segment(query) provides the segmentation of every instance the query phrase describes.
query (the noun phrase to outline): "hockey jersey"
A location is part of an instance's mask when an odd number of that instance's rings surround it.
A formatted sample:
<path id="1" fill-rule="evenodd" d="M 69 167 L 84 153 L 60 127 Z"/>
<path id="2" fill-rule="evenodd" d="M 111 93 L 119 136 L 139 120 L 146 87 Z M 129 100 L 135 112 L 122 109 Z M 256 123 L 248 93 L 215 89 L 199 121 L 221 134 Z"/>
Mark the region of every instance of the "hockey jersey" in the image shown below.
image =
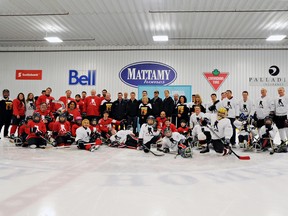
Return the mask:
<path id="1" fill-rule="evenodd" d="M 129 130 L 121 130 L 119 131 L 114 135 L 111 136 L 110 139 L 112 142 L 117 140 L 118 141 L 121 143 L 125 143 L 127 138 L 127 135 L 133 135 L 133 131 Z"/>
<path id="2" fill-rule="evenodd" d="M 272 130 L 268 131 L 267 131 L 267 127 L 266 129 L 265 125 L 262 126 L 259 131 L 259 137 L 261 138 L 265 137 L 266 134 L 267 136 L 267 132 L 268 133 L 271 137 L 273 140 L 278 132 L 278 129 L 276 125 L 274 124 L 272 124 Z"/>
<path id="3" fill-rule="evenodd" d="M 28 135 L 27 139 L 32 138 L 38 138 L 40 137 L 35 134 L 39 131 L 41 131 L 43 135 L 47 132 L 45 124 L 41 121 L 37 123 L 33 121 L 29 121 L 26 128 L 26 134 L 28 134 Z M 34 132 L 33 133 L 33 128 L 36 128 L 36 131 Z"/>
<path id="4" fill-rule="evenodd" d="M 217 118 L 213 118 L 213 116 L 211 116 L 211 130 L 214 132 L 211 132 L 211 136 L 212 140 L 216 140 L 224 138 L 226 139 L 230 139 L 232 137 L 233 133 L 233 129 L 230 121 L 228 118 L 224 118 L 219 120 Z"/>
<path id="5" fill-rule="evenodd" d="M 139 139 L 143 139 L 143 142 L 144 144 L 148 142 L 155 136 L 159 135 L 160 132 L 157 130 L 158 131 L 154 131 L 154 129 L 153 125 L 149 125 L 146 123 L 145 123 L 141 126 L 139 134 Z"/>
<path id="6" fill-rule="evenodd" d="M 181 134 L 177 132 L 173 132 L 171 137 L 166 137 L 166 136 L 162 139 L 161 144 L 162 142 L 162 148 L 168 148 L 172 151 L 178 151 L 178 144 L 180 140 L 185 140 L 185 136 L 184 136 Z"/>
<path id="7" fill-rule="evenodd" d="M 190 117 L 190 127 L 192 128 L 196 126 L 194 125 L 199 125 L 199 121 L 204 118 L 205 114 L 202 112 L 201 111 L 198 115 L 195 113 L 193 113 Z"/>
<path id="8" fill-rule="evenodd" d="M 255 108 L 253 102 L 250 100 L 245 101 L 241 100 L 239 102 L 239 109 L 240 113 L 239 111 L 240 115 L 242 113 L 246 116 L 254 115 L 255 111 Z"/>
<path id="9" fill-rule="evenodd" d="M 17 115 L 21 116 L 25 116 L 26 107 L 24 103 L 25 102 L 23 102 L 18 99 L 14 99 L 12 103 L 13 103 L 13 115 L 17 116 Z"/>
<path id="10" fill-rule="evenodd" d="M 70 124 L 68 121 L 66 121 L 63 123 L 62 123 L 58 121 L 56 121 L 53 126 L 53 130 L 54 132 L 58 132 L 58 136 L 65 136 L 66 134 L 66 133 L 71 131 Z"/>
<path id="11" fill-rule="evenodd" d="M 81 140 L 88 143 L 90 140 L 91 131 L 89 127 L 87 128 L 85 128 L 82 126 L 80 127 L 76 130 L 76 137 L 75 141 L 78 142 L 76 141 Z"/>
<path id="12" fill-rule="evenodd" d="M 88 96 L 90 97 L 86 97 L 84 103 L 84 107 L 83 112 L 86 112 L 86 115 L 89 116 L 100 116 L 100 109 L 101 99 L 99 97 L 95 96 Z"/>
<path id="13" fill-rule="evenodd" d="M 36 107 L 39 108 L 42 103 L 46 103 L 47 105 L 47 109 L 53 112 L 55 111 L 55 106 L 53 102 L 51 101 L 55 100 L 55 98 L 49 95 L 42 95 L 40 96 L 39 96 L 36 102 Z"/>
<path id="14" fill-rule="evenodd" d="M 228 113 L 227 117 L 230 118 L 234 118 L 239 116 L 239 109 L 240 111 L 238 101 L 236 101 L 236 98 L 235 100 L 233 96 L 232 98 L 228 99 L 228 98 L 223 99 L 221 102 L 221 107 L 223 107 L 227 109 Z"/>
<path id="15" fill-rule="evenodd" d="M 112 124 L 119 125 L 120 125 L 121 122 L 111 118 L 106 119 L 106 120 L 103 118 L 101 118 L 98 123 L 99 127 L 99 130 L 102 132 L 106 132 L 106 133 L 110 130 L 112 129 Z"/>
<path id="16" fill-rule="evenodd" d="M 281 96 L 277 97 L 274 101 L 272 105 L 273 106 L 273 110 L 275 111 L 276 116 L 283 116 L 287 115 L 288 111 L 288 97 L 285 96 L 281 97 L 279 97 Z"/>
<path id="17" fill-rule="evenodd" d="M 273 111 L 272 103 L 271 99 L 266 96 L 267 97 L 261 97 L 256 101 L 255 106 L 255 111 L 258 119 L 263 119 L 268 116 L 271 111 Z"/>
<path id="18" fill-rule="evenodd" d="M 76 103 L 75 99 L 70 97 L 71 98 L 67 98 L 66 96 L 62 96 L 58 99 L 64 103 L 66 110 L 68 106 L 68 105 L 71 101 L 75 101 Z M 55 104 L 56 110 L 60 108 L 62 106 L 59 104 Z"/>

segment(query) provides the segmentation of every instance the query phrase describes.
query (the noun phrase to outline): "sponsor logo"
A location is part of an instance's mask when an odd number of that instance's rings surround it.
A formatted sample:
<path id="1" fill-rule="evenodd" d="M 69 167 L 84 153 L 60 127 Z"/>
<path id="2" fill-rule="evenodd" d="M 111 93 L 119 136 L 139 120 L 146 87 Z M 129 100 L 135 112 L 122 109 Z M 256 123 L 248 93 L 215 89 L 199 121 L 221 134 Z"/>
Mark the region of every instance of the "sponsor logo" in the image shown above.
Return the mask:
<path id="1" fill-rule="evenodd" d="M 42 80 L 42 70 L 16 70 L 16 80 Z"/>
<path id="2" fill-rule="evenodd" d="M 131 64 L 128 65 L 121 69 L 119 73 L 119 77 L 121 81 L 128 85 L 133 87 L 137 87 L 140 85 L 168 85 L 172 83 L 176 80 L 177 76 L 177 73 L 175 69 L 168 65 L 159 62 L 145 61 L 143 62 L 138 62 Z"/>
<path id="3" fill-rule="evenodd" d="M 217 69 L 214 69 L 211 74 L 211 72 L 203 72 L 204 76 L 210 84 L 212 88 L 216 91 L 217 91 L 224 81 L 225 81 L 229 74 L 228 72 L 223 72 L 219 73 L 221 72 Z"/>
<path id="4" fill-rule="evenodd" d="M 287 77 L 283 77 L 277 76 L 280 74 L 280 70 L 278 66 L 274 65 L 270 67 L 268 71 L 270 75 L 271 76 L 266 76 L 260 77 L 262 76 L 256 77 L 249 77 L 249 85 L 252 86 L 287 86 Z"/>
<path id="5" fill-rule="evenodd" d="M 69 70 L 69 85 L 96 85 L 96 70 L 90 70 L 86 71 L 82 70 Z M 81 71 L 81 73 L 78 72 Z"/>

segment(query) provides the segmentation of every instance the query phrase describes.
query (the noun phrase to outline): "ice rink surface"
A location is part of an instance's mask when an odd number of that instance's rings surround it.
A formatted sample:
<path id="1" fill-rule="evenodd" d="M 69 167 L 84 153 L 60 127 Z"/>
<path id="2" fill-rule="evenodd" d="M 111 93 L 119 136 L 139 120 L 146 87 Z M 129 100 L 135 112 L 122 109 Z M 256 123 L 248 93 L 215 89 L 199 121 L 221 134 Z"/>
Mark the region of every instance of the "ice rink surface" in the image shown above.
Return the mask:
<path id="1" fill-rule="evenodd" d="M 146 154 L 140 151 L 125 149 L 114 149 L 103 146 L 98 150 L 92 153 L 87 151 L 79 150 L 74 146 L 69 149 L 31 149 L 16 147 L 6 139 L 1 138 L 0 143 L 0 216 L 115 216 L 119 215 L 132 216 L 189 216 L 193 215 L 198 216 L 287 216 L 288 190 L 288 154 L 253 153 L 255 152 L 244 153 L 237 149 L 239 154 L 252 156 L 250 161 L 241 161 L 232 155 L 224 157 L 217 155 L 213 150 L 203 156 L 195 149 L 192 160 L 179 157 L 175 160 L 173 155 L 166 155 L 162 157 L 156 157 L 151 154 Z"/>

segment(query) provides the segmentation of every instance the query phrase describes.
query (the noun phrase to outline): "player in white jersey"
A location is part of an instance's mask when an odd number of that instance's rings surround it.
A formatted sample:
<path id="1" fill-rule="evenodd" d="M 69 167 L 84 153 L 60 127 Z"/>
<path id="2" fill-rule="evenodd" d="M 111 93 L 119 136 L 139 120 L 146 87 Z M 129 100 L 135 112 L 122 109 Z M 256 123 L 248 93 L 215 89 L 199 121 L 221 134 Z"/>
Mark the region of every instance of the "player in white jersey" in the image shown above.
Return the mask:
<path id="1" fill-rule="evenodd" d="M 160 137 L 160 128 L 158 131 L 156 121 L 154 116 L 148 116 L 147 119 L 147 123 L 145 123 L 141 126 L 139 134 L 139 145 L 144 147 L 143 149 L 145 153 L 148 153 L 151 147 L 151 144 L 155 144 L 156 142 Z"/>
<path id="2" fill-rule="evenodd" d="M 89 121 L 88 119 L 84 119 L 82 122 L 82 126 L 77 129 L 76 132 L 76 136 L 75 140 L 78 147 L 80 149 L 88 150 L 92 152 L 96 149 L 95 146 L 95 139 L 93 143 L 91 141 L 91 130 L 89 127 Z"/>
<path id="3" fill-rule="evenodd" d="M 227 118 L 229 119 L 233 129 L 233 134 L 230 141 L 233 147 L 235 146 L 236 142 L 235 138 L 236 136 L 236 129 L 233 123 L 234 123 L 235 119 L 239 117 L 239 105 L 237 100 L 233 97 L 231 89 L 226 91 L 227 98 L 224 98 L 221 102 L 221 106 L 225 108 L 228 112 L 227 114 Z"/>
<path id="4" fill-rule="evenodd" d="M 288 124 L 287 120 L 288 106 L 288 97 L 286 96 L 285 95 L 285 91 L 284 87 L 280 87 L 279 86 L 278 91 L 279 96 L 274 100 L 273 105 L 273 109 L 275 116 L 275 122 L 277 127 L 278 127 L 281 140 L 282 145 L 284 143 L 286 144 L 288 133 Z"/>
<path id="5" fill-rule="evenodd" d="M 219 109 L 221 104 L 219 100 L 217 99 L 217 95 L 214 93 L 212 93 L 211 96 L 211 102 L 206 105 L 206 109 L 207 113 L 217 114 L 217 110 Z"/>
<path id="6" fill-rule="evenodd" d="M 257 127 L 258 129 L 262 127 L 264 125 L 264 121 L 265 117 L 269 116 L 270 112 L 273 111 L 272 108 L 272 101 L 267 95 L 267 90 L 264 88 L 262 88 L 261 91 L 261 96 L 260 98 L 256 100 L 255 107 L 255 120 L 257 120 Z"/>
<path id="7" fill-rule="evenodd" d="M 266 117 L 264 120 L 264 124 L 259 130 L 259 135 L 261 147 L 261 150 L 265 151 L 266 150 L 272 147 L 271 144 L 271 143 L 275 137 L 278 131 L 278 129 L 276 125 L 275 125 L 270 117 Z"/>
<path id="8" fill-rule="evenodd" d="M 199 125 L 199 121 L 203 119 L 204 118 L 204 114 L 205 113 L 201 112 L 201 110 L 200 106 L 195 106 L 194 110 L 196 111 L 190 116 L 190 128 L 192 128 L 196 126 L 197 125 Z"/>
<path id="9" fill-rule="evenodd" d="M 184 144 L 185 142 L 185 136 L 180 134 L 181 133 L 176 132 L 172 132 L 170 128 L 166 128 L 164 132 L 164 136 L 161 141 L 163 153 L 167 153 L 171 151 L 178 152 L 178 150 L 179 146 L 177 145 Z"/>
<path id="10" fill-rule="evenodd" d="M 248 98 L 248 91 L 243 91 L 242 94 L 243 99 L 239 101 L 239 116 L 242 112 L 246 117 L 247 115 L 247 118 L 252 118 L 254 117 L 255 109 L 253 102 Z"/>
<path id="11" fill-rule="evenodd" d="M 133 146 L 133 147 L 137 148 L 137 139 L 135 138 L 135 134 L 133 132 L 133 127 L 130 125 L 129 124 L 125 130 L 121 130 L 119 131 L 115 134 L 110 137 L 111 144 L 108 145 L 111 147 L 116 147 L 123 148 L 127 147 L 127 146 L 126 142 L 129 136 L 133 136 L 133 141 L 134 139 Z"/>
<path id="12" fill-rule="evenodd" d="M 230 153 L 230 140 L 233 134 L 233 131 L 232 126 L 230 121 L 227 117 L 226 119 L 227 114 L 227 110 L 223 107 L 219 108 L 218 111 L 216 119 L 214 115 L 211 116 L 211 125 L 208 125 L 211 131 L 211 142 L 213 146 L 215 151 L 224 155 L 226 155 Z M 206 151 L 201 151 L 201 153 L 204 153 L 209 152 L 209 146 L 207 146 Z"/>

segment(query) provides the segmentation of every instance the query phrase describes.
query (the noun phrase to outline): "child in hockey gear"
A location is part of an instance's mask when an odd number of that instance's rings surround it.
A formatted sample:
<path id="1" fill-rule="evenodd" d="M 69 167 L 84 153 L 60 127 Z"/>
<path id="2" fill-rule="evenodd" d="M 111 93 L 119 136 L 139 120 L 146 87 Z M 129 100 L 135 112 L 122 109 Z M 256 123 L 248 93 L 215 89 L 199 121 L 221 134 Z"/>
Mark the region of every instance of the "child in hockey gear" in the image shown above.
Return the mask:
<path id="1" fill-rule="evenodd" d="M 172 132 L 170 128 L 166 128 L 164 132 L 164 136 L 161 142 L 162 144 L 162 149 L 164 153 L 168 153 L 172 151 L 180 153 L 179 152 L 178 150 L 181 148 L 183 148 L 183 143 L 185 143 L 185 136 L 184 136 L 177 132 Z"/>
<path id="2" fill-rule="evenodd" d="M 82 126 L 82 118 L 83 117 L 79 116 L 75 118 L 75 124 L 72 125 L 72 127 L 71 132 L 73 137 L 76 137 L 76 130 L 80 127 Z"/>
<path id="3" fill-rule="evenodd" d="M 185 121 L 184 119 L 180 121 L 180 126 L 177 130 L 178 132 L 186 137 L 191 135 L 191 130 L 187 125 L 186 119 Z"/>
<path id="4" fill-rule="evenodd" d="M 232 126 L 229 119 L 225 117 L 227 116 L 227 110 L 223 107 L 219 107 L 217 114 L 217 119 L 212 118 L 214 117 L 212 114 L 211 119 L 211 126 L 207 125 L 207 126 L 211 131 L 211 142 L 215 151 L 218 153 L 222 154 L 223 156 L 229 154 L 230 154 L 230 139 L 233 135 L 233 131 Z M 206 151 L 201 152 L 204 153 L 209 152 L 209 148 L 207 145 Z"/>
<path id="5" fill-rule="evenodd" d="M 177 130 L 176 126 L 172 123 L 171 122 L 169 118 L 167 118 L 164 125 L 163 124 L 162 131 L 163 135 L 165 130 L 168 126 L 170 128 L 172 132 L 177 132 Z"/>
<path id="6" fill-rule="evenodd" d="M 16 146 L 22 146 L 26 141 L 27 136 L 28 134 L 26 132 L 28 125 L 28 121 L 31 121 L 32 120 L 32 116 L 28 116 L 25 120 L 22 120 L 19 124 L 18 136 L 14 138 L 14 142 Z"/>
<path id="7" fill-rule="evenodd" d="M 248 149 L 249 134 L 248 127 L 248 116 L 247 116 L 243 113 L 242 112 L 239 116 L 239 119 L 234 121 L 234 126 L 239 130 L 238 141 L 239 139 L 239 144 L 240 148 Z"/>
<path id="8" fill-rule="evenodd" d="M 53 130 L 54 118 L 54 117 L 51 111 L 47 109 L 47 104 L 45 103 L 43 103 L 39 106 L 41 107 L 37 110 L 35 112 L 40 114 L 41 118 L 41 122 L 42 120 L 44 124 L 45 124 L 47 129 L 52 131 Z"/>
<path id="9" fill-rule="evenodd" d="M 27 139 L 27 144 L 30 148 L 34 148 L 38 147 L 41 148 L 45 148 L 46 144 L 47 144 L 45 138 L 44 140 L 43 136 L 46 132 L 46 128 L 45 124 L 41 121 L 41 115 L 37 112 L 33 114 L 33 121 L 29 121 L 27 127 L 26 133 L 28 134 Z M 24 146 L 23 144 L 22 146 Z"/>
<path id="10" fill-rule="evenodd" d="M 150 115 L 150 116 L 147 117 L 147 123 L 145 123 L 141 126 L 139 136 L 139 145 L 143 147 L 144 152 L 147 153 L 150 151 L 151 145 L 151 144 L 155 144 L 156 142 L 160 137 L 160 130 L 157 129 L 157 125 L 155 119 L 155 117 Z"/>
<path id="11" fill-rule="evenodd" d="M 126 130 L 121 130 L 116 133 L 116 134 L 111 136 L 110 139 L 111 140 L 111 144 L 108 145 L 111 147 L 117 147 L 119 148 L 132 147 L 136 149 L 137 147 L 138 141 L 133 132 L 133 127 L 130 125 L 128 125 Z"/>
<path id="12" fill-rule="evenodd" d="M 102 137 L 105 139 L 109 139 L 111 135 L 116 133 L 116 131 L 113 126 L 114 125 L 118 126 L 119 125 L 121 124 L 121 121 L 118 121 L 114 119 L 110 118 L 109 117 L 109 112 L 105 111 L 104 110 L 103 116 L 104 117 L 100 119 L 98 123 L 100 132 Z"/>
<path id="13" fill-rule="evenodd" d="M 264 125 L 260 128 L 259 132 L 260 144 L 261 151 L 265 151 L 269 149 L 271 147 L 273 152 L 275 150 L 276 153 L 278 151 L 274 149 L 274 146 L 273 141 L 275 137 L 278 130 L 277 126 L 275 125 L 270 117 L 266 117 L 264 120 Z M 275 152 L 271 153 L 273 154 Z"/>
<path id="14" fill-rule="evenodd" d="M 196 127 L 195 126 L 200 124 L 200 121 L 204 118 L 204 114 L 205 113 L 201 112 L 201 107 L 199 106 L 195 106 L 194 110 L 196 111 L 190 116 L 190 128 Z"/>
<path id="15" fill-rule="evenodd" d="M 52 133 L 55 139 L 55 147 L 58 146 L 70 146 L 74 141 L 75 140 L 71 137 L 71 133 L 70 124 L 67 120 L 66 114 L 64 113 L 59 115 L 59 121 L 56 121 L 54 125 L 53 131 Z"/>
<path id="16" fill-rule="evenodd" d="M 79 149 L 88 150 L 92 152 L 97 148 L 95 141 L 96 140 L 92 141 L 91 138 L 91 131 L 89 127 L 89 121 L 88 119 L 84 119 L 82 122 L 82 126 L 77 129 L 76 132 L 76 140 L 75 138 L 76 144 L 77 144 Z"/>

